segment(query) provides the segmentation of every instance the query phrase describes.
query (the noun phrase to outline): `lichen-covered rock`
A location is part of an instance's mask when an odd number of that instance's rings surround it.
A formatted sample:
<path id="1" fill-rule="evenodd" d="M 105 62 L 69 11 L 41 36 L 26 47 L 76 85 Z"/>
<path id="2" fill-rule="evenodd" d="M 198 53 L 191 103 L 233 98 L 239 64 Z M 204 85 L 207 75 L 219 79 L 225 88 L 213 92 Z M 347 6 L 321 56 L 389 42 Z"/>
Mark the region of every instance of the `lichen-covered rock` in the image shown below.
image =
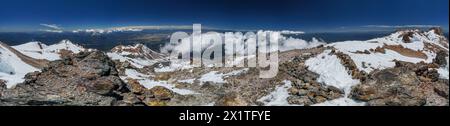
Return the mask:
<path id="1" fill-rule="evenodd" d="M 174 96 L 174 92 L 164 87 L 160 86 L 156 86 L 152 88 L 151 87 L 150 91 L 154 96 L 157 99 L 164 100 L 168 100 Z"/>
<path id="2" fill-rule="evenodd" d="M 328 100 L 331 100 L 339 98 L 344 96 L 344 92 L 336 87 L 328 86 L 323 85 L 316 82 L 311 83 L 307 83 L 300 81 L 298 81 L 293 83 L 293 87 L 289 89 L 291 96 L 287 98 L 289 104 L 295 104 L 308 106 L 311 105 L 324 102 Z"/>
<path id="3" fill-rule="evenodd" d="M 138 80 L 130 78 L 127 78 L 127 81 L 128 87 L 132 93 L 139 94 L 144 94 L 147 89 L 138 82 Z"/>
<path id="4" fill-rule="evenodd" d="M 436 79 L 435 70 L 430 68 L 431 65 L 423 63 L 414 64 L 405 62 L 398 61 L 396 67 L 382 70 L 377 70 L 372 72 L 369 79 L 363 83 L 354 87 L 351 93 L 351 97 L 354 99 L 367 102 L 371 106 L 435 106 L 448 105 L 448 81 Z"/>
<path id="5" fill-rule="evenodd" d="M 249 104 L 240 96 L 238 96 L 240 95 L 234 92 L 230 92 L 232 93 L 228 93 L 221 97 L 215 105 L 218 106 L 246 106 Z"/>
<path id="6" fill-rule="evenodd" d="M 64 105 L 87 106 L 93 105 L 98 106 L 105 106 L 116 105 L 123 102 L 122 101 L 125 97 L 131 105 L 138 101 L 136 100 L 129 99 L 135 96 L 123 97 L 129 92 L 130 92 L 126 84 L 119 78 L 113 62 L 102 52 L 82 52 L 82 53 L 71 55 L 67 55 L 60 60 L 49 63 L 48 67 L 44 68 L 41 72 L 35 72 L 27 74 L 24 82 L 10 89 L 2 91 L 2 95 L 0 98 L 2 105 L 41 105 L 45 106 L 50 105 Z"/>
<path id="7" fill-rule="evenodd" d="M 449 56 L 449 52 L 447 51 L 439 51 L 436 56 L 436 57 L 433 61 L 433 63 L 435 63 L 442 67 L 444 67 L 448 64 L 446 58 L 447 57 Z"/>
<path id="8" fill-rule="evenodd" d="M 143 92 L 145 93 L 140 96 L 144 103 L 145 104 L 149 106 L 167 106 L 171 99 L 177 95 L 177 94 L 170 90 L 164 87 L 160 86 L 156 86 L 148 90 L 146 90 Z"/>
<path id="9" fill-rule="evenodd" d="M 169 73 L 159 73 L 159 74 L 155 76 L 154 80 L 159 81 L 166 81 L 170 79 L 171 78 L 171 74 Z"/>
<path id="10" fill-rule="evenodd" d="M 7 87 L 5 83 L 7 83 L 5 81 L 0 79 L 0 98 L 4 89 L 5 91 Z"/>

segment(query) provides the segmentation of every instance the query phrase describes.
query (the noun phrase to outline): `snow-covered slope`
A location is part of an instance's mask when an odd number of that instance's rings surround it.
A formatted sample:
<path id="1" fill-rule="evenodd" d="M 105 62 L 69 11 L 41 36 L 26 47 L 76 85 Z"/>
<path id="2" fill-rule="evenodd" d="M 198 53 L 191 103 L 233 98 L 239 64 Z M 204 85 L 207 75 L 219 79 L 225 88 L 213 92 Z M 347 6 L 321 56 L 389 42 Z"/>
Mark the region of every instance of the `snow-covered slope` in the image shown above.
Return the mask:
<path id="1" fill-rule="evenodd" d="M 445 37 L 436 33 L 434 29 L 426 32 L 421 32 L 417 30 L 411 30 L 399 31 L 392 34 L 388 36 L 365 41 L 347 41 L 334 43 L 327 45 L 337 49 L 337 51 L 341 52 L 350 56 L 355 63 L 358 69 L 369 73 L 375 69 L 383 69 L 392 67 L 396 66 L 394 60 L 404 61 L 409 62 L 415 63 L 423 61 L 427 63 L 431 63 L 436 56 L 438 51 L 448 51 L 448 42 Z"/>
<path id="2" fill-rule="evenodd" d="M 52 61 L 60 59 L 60 52 L 63 50 L 70 51 L 74 53 L 78 53 L 87 49 L 75 44 L 68 40 L 62 40 L 62 41 L 56 44 L 50 45 L 46 45 L 40 42 L 31 42 L 15 46 L 11 46 L 14 48 L 24 54 L 30 57 L 37 59 L 45 59 L 51 61 Z"/>
<path id="3" fill-rule="evenodd" d="M 353 79 L 350 71 L 362 71 L 368 73 L 372 72 L 373 70 L 391 68 L 395 66 L 395 61 L 402 61 L 414 63 L 423 62 L 431 64 L 436 57 L 438 52 L 443 51 L 447 51 L 447 66 L 438 70 L 442 78 L 448 79 L 448 58 L 449 44 L 447 39 L 443 35 L 436 31 L 437 29 L 432 29 L 432 30 L 424 32 L 417 30 L 410 30 L 398 31 L 388 36 L 364 41 L 350 41 L 338 42 L 326 45 L 328 47 L 334 50 L 327 50 L 323 53 L 315 57 L 309 59 L 306 63 L 310 70 L 320 75 L 318 82 L 319 81 L 327 85 L 334 86 L 341 89 L 345 92 L 345 97 L 319 104 L 319 106 L 333 105 L 344 105 L 348 106 L 359 105 L 364 105 L 348 98 L 349 91 L 352 86 L 359 84 L 359 80 Z M 341 53 L 350 57 L 350 59 L 344 59 L 337 57 L 337 53 Z M 357 68 L 353 70 L 349 69 L 349 64 L 348 60 L 352 61 Z"/>
<path id="4" fill-rule="evenodd" d="M 111 51 L 106 54 L 112 59 L 115 60 L 120 60 L 120 62 L 124 62 L 126 61 L 133 65 L 135 67 L 140 68 L 151 65 L 162 59 L 166 57 L 165 55 L 154 51 L 142 44 L 135 44 L 137 45 L 129 46 L 124 46 L 122 45 L 114 47 Z"/>
<path id="5" fill-rule="evenodd" d="M 342 64 L 340 59 L 335 55 L 330 55 L 328 54 L 332 51 L 330 50 L 325 50 L 323 53 L 314 58 L 312 58 L 306 61 L 306 65 L 310 67 L 307 69 L 320 75 L 320 76 L 317 81 L 327 85 L 336 87 L 342 89 L 346 92 L 350 91 L 351 87 L 359 83 L 359 81 L 352 78 L 348 73 L 344 65 Z"/>
<path id="6" fill-rule="evenodd" d="M 167 81 L 157 80 L 151 79 L 153 78 L 152 75 L 149 75 L 141 73 L 133 69 L 126 69 L 125 72 L 125 76 L 121 76 L 121 78 L 124 82 L 128 82 L 130 78 L 132 79 L 136 79 L 139 83 L 140 84 L 146 88 L 150 89 L 157 86 L 161 86 L 166 88 L 174 92 L 182 95 L 195 94 L 196 92 L 190 90 L 184 89 L 180 89 L 178 88 L 173 84 Z"/>
<path id="7" fill-rule="evenodd" d="M 6 81 L 6 84 L 8 88 L 13 86 L 19 83 L 23 82 L 23 78 L 27 73 L 35 71 L 36 71 L 40 70 L 36 68 L 22 60 L 25 57 L 20 57 L 21 54 L 17 54 L 17 51 L 14 50 L 7 45 L 0 42 L 0 79 Z"/>
<path id="8" fill-rule="evenodd" d="M 292 104 L 289 104 L 287 100 L 285 100 L 289 97 L 289 93 L 288 89 L 292 87 L 292 82 L 287 80 L 284 80 L 284 85 L 278 86 L 274 89 L 276 90 L 270 93 L 270 94 L 259 99 L 257 100 L 259 101 L 263 103 L 264 103 L 265 106 L 292 106 Z"/>

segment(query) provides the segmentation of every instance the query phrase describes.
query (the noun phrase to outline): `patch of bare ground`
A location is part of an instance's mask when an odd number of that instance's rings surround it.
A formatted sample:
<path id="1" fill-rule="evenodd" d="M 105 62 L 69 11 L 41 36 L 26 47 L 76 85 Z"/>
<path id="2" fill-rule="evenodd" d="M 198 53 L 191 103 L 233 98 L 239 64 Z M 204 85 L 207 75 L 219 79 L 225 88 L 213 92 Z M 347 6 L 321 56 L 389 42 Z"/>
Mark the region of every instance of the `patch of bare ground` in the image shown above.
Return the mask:
<path id="1" fill-rule="evenodd" d="M 426 54 L 421 51 L 417 51 L 410 49 L 402 47 L 404 46 L 398 45 L 384 45 L 385 50 L 386 49 L 389 49 L 394 51 L 404 56 L 411 57 L 419 58 L 423 59 L 427 59 L 428 58 Z"/>
<path id="2" fill-rule="evenodd" d="M 418 51 L 406 48 L 405 48 L 401 45 L 385 45 L 382 47 L 378 47 L 374 50 L 372 51 L 385 54 L 385 49 L 388 49 L 396 52 L 404 56 L 417 58 L 426 59 L 429 57 L 424 53 L 422 51 Z"/>

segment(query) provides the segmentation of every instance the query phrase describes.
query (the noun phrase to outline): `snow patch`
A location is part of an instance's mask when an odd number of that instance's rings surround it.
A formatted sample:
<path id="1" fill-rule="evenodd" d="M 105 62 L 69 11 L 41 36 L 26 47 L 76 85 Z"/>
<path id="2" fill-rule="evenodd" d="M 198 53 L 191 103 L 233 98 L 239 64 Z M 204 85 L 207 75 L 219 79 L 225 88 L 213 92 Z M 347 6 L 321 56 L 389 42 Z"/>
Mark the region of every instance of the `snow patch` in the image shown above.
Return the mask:
<path id="1" fill-rule="evenodd" d="M 158 61 L 154 60 L 151 60 L 139 58 L 132 58 L 121 55 L 117 53 L 107 53 L 108 57 L 109 57 L 113 60 L 119 60 L 121 62 L 125 62 L 127 61 L 132 65 L 137 68 L 142 68 L 146 66 L 150 66 L 156 63 Z"/>
<path id="2" fill-rule="evenodd" d="M 337 98 L 339 99 L 330 100 L 322 103 L 311 105 L 314 106 L 364 106 L 367 104 L 364 102 L 358 102 L 352 99 L 345 97 L 341 98 Z"/>
<path id="3" fill-rule="evenodd" d="M 190 90 L 184 89 L 180 89 L 175 87 L 174 85 L 170 84 L 166 81 L 158 81 L 147 79 L 143 79 L 145 80 L 139 80 L 139 83 L 145 87 L 146 88 L 150 89 L 156 86 L 161 86 L 171 90 L 174 92 L 179 94 L 182 95 L 196 94 L 195 92 Z"/>
<path id="4" fill-rule="evenodd" d="M 24 81 L 23 77 L 28 73 L 30 72 L 39 71 L 39 69 L 35 68 L 21 60 L 16 54 L 11 51 L 6 47 L 5 48 L 1 42 L 0 44 L 0 78 L 1 80 L 5 80 L 7 88 L 9 88 L 15 85 Z"/>
<path id="5" fill-rule="evenodd" d="M 205 82 L 211 82 L 220 84 L 227 83 L 224 79 L 230 76 L 234 76 L 239 75 L 249 70 L 248 68 L 244 68 L 244 69 L 232 71 L 232 72 L 224 74 L 222 73 L 218 73 L 218 71 L 212 71 L 206 74 L 202 75 L 202 76 L 199 80 L 201 83 L 202 84 Z"/>
<path id="6" fill-rule="evenodd" d="M 358 69 L 364 71 L 368 73 L 376 69 L 382 69 L 391 68 L 395 66 L 394 60 L 416 63 L 423 61 L 429 64 L 436 55 L 427 51 L 423 51 L 428 57 L 428 59 L 424 59 L 412 57 L 404 56 L 392 50 L 385 49 L 385 53 L 379 53 L 371 52 L 370 54 L 366 54 L 354 53 L 358 51 L 363 51 L 373 49 L 384 46 L 384 44 L 391 45 L 401 45 L 406 48 L 414 50 L 423 50 L 423 42 L 415 41 L 411 43 L 393 42 L 394 40 L 384 40 L 391 37 L 381 38 L 372 40 L 364 41 L 349 41 L 339 42 L 327 45 L 327 46 L 331 46 L 335 48 L 339 51 L 351 57 L 351 58 L 355 63 Z M 400 39 L 394 39 L 397 41 L 403 41 Z"/>
<path id="7" fill-rule="evenodd" d="M 291 81 L 287 80 L 286 80 L 282 82 L 285 84 L 283 85 L 277 86 L 274 91 L 267 95 L 257 100 L 258 101 L 264 103 L 265 106 L 292 106 L 292 105 L 288 103 L 287 99 L 290 95 L 289 94 L 288 89 L 292 87 L 292 85 Z"/>
<path id="8" fill-rule="evenodd" d="M 167 81 L 156 81 L 149 78 L 152 76 L 144 74 L 143 74 L 133 69 L 126 69 L 125 72 L 126 76 L 121 77 L 122 80 L 127 81 L 126 78 L 130 78 L 138 80 L 138 82 L 146 88 L 150 89 L 156 86 L 161 86 L 171 90 L 176 93 L 183 95 L 196 94 L 196 92 L 190 90 L 184 89 L 180 89 L 175 87 L 175 85 L 171 84 Z"/>
<path id="9" fill-rule="evenodd" d="M 223 78 L 224 74 L 222 73 L 218 73 L 218 71 L 212 71 L 208 73 L 203 75 L 202 76 L 199 80 L 199 81 L 204 82 L 222 83 L 226 83 L 226 82 Z"/>
<path id="10" fill-rule="evenodd" d="M 309 70 L 316 73 L 320 75 L 320 76 L 317 81 L 327 85 L 336 87 L 340 89 L 343 89 L 346 93 L 350 92 L 351 87 L 357 84 L 359 84 L 359 80 L 352 79 L 352 77 L 348 74 L 346 69 L 341 63 L 340 59 L 335 55 L 330 55 L 328 54 L 332 51 L 330 50 L 325 50 L 324 52 L 320 54 L 315 57 L 309 59 L 304 63 L 308 66 L 308 70 Z"/>
<path id="11" fill-rule="evenodd" d="M 196 79 L 187 79 L 183 80 L 179 80 L 176 82 L 184 83 L 193 84 Z"/>
<path id="12" fill-rule="evenodd" d="M 160 73 L 169 72 L 173 72 L 179 70 L 191 69 L 194 68 L 190 63 L 191 62 L 171 62 L 170 66 L 161 67 L 157 68 L 154 69 L 155 72 Z"/>

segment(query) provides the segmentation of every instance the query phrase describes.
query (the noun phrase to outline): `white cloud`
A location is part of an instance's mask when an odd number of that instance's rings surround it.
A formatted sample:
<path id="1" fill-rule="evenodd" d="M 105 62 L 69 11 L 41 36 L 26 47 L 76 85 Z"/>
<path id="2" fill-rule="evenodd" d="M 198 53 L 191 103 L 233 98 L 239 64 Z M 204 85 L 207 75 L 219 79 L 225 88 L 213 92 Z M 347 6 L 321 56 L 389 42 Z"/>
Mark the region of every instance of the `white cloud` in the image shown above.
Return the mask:
<path id="1" fill-rule="evenodd" d="M 63 29 L 59 26 L 55 24 L 43 24 L 45 23 L 39 25 L 55 30 L 61 30 Z"/>
<path id="2" fill-rule="evenodd" d="M 279 32 L 282 34 L 287 34 L 285 35 L 292 34 L 296 34 L 294 35 L 303 34 L 306 32 L 300 31 L 294 31 L 284 30 Z"/>
<path id="3" fill-rule="evenodd" d="M 160 26 L 130 26 L 118 27 L 108 28 L 111 29 L 141 29 L 146 30 L 146 29 L 150 30 L 165 29 L 192 29 L 192 26 L 190 25 L 162 25 Z"/>
<path id="4" fill-rule="evenodd" d="M 312 41 L 308 41 L 301 39 L 293 38 L 291 37 L 284 40 L 280 43 L 279 50 L 283 52 L 283 51 L 287 51 L 296 49 L 300 49 L 311 48 L 316 47 L 320 45 L 325 45 L 326 43 L 315 38 L 312 38 Z"/>
<path id="5" fill-rule="evenodd" d="M 55 24 L 47 24 L 41 23 L 43 24 L 39 24 L 42 26 L 48 28 L 46 29 L 41 29 L 40 31 L 48 32 L 57 33 L 61 33 L 63 32 L 63 28 L 62 28 L 59 26 Z"/>
<path id="6" fill-rule="evenodd" d="M 361 27 L 372 28 L 428 28 L 435 27 L 439 27 L 441 26 L 433 25 L 365 25 L 367 26 L 363 26 Z"/>
<path id="7" fill-rule="evenodd" d="M 291 50 L 298 49 L 310 48 L 325 44 L 326 43 L 315 38 L 312 39 L 312 41 L 308 41 L 301 39 L 283 36 L 282 31 L 264 31 L 260 30 L 253 35 L 266 34 L 277 35 L 279 39 L 277 43 L 279 44 L 278 49 L 281 51 L 287 51 Z M 220 33 L 218 34 L 222 39 L 223 43 L 225 40 L 225 38 L 229 40 L 227 42 L 231 42 L 239 46 L 235 48 L 235 53 L 243 55 L 243 54 L 247 53 L 247 49 L 244 45 L 250 44 L 249 41 L 256 41 L 256 36 L 251 35 L 238 32 L 228 32 L 224 33 Z M 160 49 L 163 53 L 167 53 L 173 50 L 177 50 L 178 52 L 185 53 L 190 53 L 191 49 L 190 37 L 184 39 L 178 44 L 174 45 L 168 44 Z M 206 42 L 215 36 L 216 34 L 208 33 L 202 33 L 202 40 L 193 42 L 192 45 L 199 46 L 201 45 L 203 51 L 204 50 L 209 47 L 222 46 L 222 44 L 218 43 L 212 43 Z M 250 46 L 257 46 L 255 45 L 247 45 Z M 270 42 L 276 42 L 275 40 Z M 274 49 L 270 51 L 275 51 Z M 253 43 L 256 44 L 258 43 Z"/>

